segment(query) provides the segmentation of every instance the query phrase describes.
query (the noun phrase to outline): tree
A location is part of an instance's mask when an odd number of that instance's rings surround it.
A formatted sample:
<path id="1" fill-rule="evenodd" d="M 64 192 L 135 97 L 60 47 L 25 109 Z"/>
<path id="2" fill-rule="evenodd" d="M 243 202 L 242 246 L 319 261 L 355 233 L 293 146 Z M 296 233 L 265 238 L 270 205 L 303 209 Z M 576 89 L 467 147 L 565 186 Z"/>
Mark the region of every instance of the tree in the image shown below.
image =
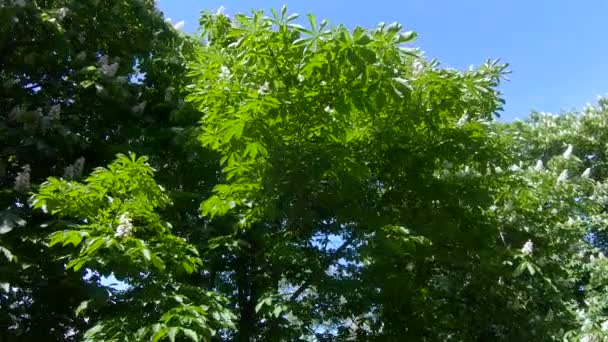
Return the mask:
<path id="1" fill-rule="evenodd" d="M 116 1 L 113 8 L 94 1 L 10 2 L 0 10 L 3 54 L 0 75 L 7 95 L 0 100 L 0 108 L 7 115 L 1 125 L 2 206 L 0 244 L 2 252 L 0 314 L 9 338 L 32 340 L 235 340 L 240 341 L 329 340 L 502 341 L 602 339 L 606 333 L 604 258 L 606 192 L 604 162 L 605 100 L 585 113 L 552 117 L 534 114 L 524 122 L 502 123 L 495 120 L 504 102 L 497 88 L 508 67 L 494 59 L 466 72 L 443 67 L 410 45 L 417 35 L 396 24 L 350 29 L 308 16 L 306 25 L 286 10 L 234 15 L 201 13 L 201 36 L 185 36 L 166 23 L 151 1 Z M 123 283 L 124 290 L 106 286 L 99 280 L 111 274 Z"/>
<path id="2" fill-rule="evenodd" d="M 577 201 L 597 189 L 585 179 L 564 179 L 562 168 L 579 166 L 571 160 L 546 150 L 550 171 L 535 170 L 535 160 L 516 161 L 519 152 L 513 143 L 517 135 L 505 133 L 492 119 L 503 103 L 495 87 L 507 68 L 493 60 L 467 72 L 439 68 L 438 62 L 425 60 L 416 50 L 402 46 L 415 38 L 415 33 L 402 31 L 400 24 L 382 25 L 373 30 L 331 27 L 309 15 L 309 28 L 300 26 L 284 11 L 267 18 L 261 12 L 233 17 L 204 15 L 202 21 L 205 43 L 191 64 L 194 81 L 189 99 L 203 113 L 201 143 L 221 154 L 225 180 L 215 187 L 215 195 L 203 202 L 202 212 L 211 218 L 230 216 L 236 222 L 234 238 L 243 241 L 232 273 L 239 313 L 238 338 L 282 339 L 286 336 L 332 337 L 388 340 L 502 340 L 558 339 L 575 324 L 570 307 L 576 294 L 572 271 L 579 248 L 571 249 L 573 243 L 581 244 L 586 232 L 583 222 L 597 211 L 595 201 Z M 574 231 L 567 226 L 569 216 L 580 219 Z"/>
<path id="3" fill-rule="evenodd" d="M 596 106 L 590 105 L 578 112 L 568 112 L 558 115 L 534 112 L 526 120 L 505 125 L 500 129 L 503 133 L 514 137 L 511 151 L 530 161 L 537 159 L 537 169 L 541 169 L 550 156 L 563 151 L 562 159 L 552 165 L 561 171 L 562 178 L 576 178 L 584 180 L 595 188 L 591 196 L 579 197 L 577 201 L 595 201 L 595 208 L 592 212 L 585 210 L 580 210 L 577 216 L 571 214 L 565 227 L 572 229 L 576 227 L 584 232 L 584 239 L 571 240 L 570 251 L 579 253 L 563 259 L 564 264 L 570 263 L 568 276 L 573 283 L 571 293 L 577 300 L 571 305 L 576 314 L 573 319 L 575 328 L 568 333 L 567 338 L 572 340 L 591 341 L 600 341 L 606 338 L 608 329 L 608 316 L 604 302 L 606 297 L 604 271 L 606 266 L 604 254 L 606 250 L 606 214 L 605 181 L 606 177 L 605 130 L 607 115 L 607 98 L 600 98 Z M 566 232 L 550 232 L 563 239 Z"/>
<path id="4" fill-rule="evenodd" d="M 30 190 L 35 191 L 48 176 L 62 177 L 67 180 L 78 180 L 90 170 L 110 163 L 118 152 L 132 151 L 147 155 L 162 172 L 159 176 L 169 186 L 174 180 L 181 185 L 169 188 L 177 205 L 193 201 L 184 188 L 204 195 L 205 182 L 213 182 L 214 168 L 205 166 L 212 162 L 200 147 L 190 143 L 198 119 L 195 112 L 180 99 L 184 72 L 183 52 L 188 51 L 191 41 L 167 23 L 151 1 L 114 1 L 111 6 L 98 1 L 5 1 L 0 8 L 0 77 L 3 95 L 0 100 L 0 204 L 0 247 L 11 263 L 2 257 L 0 268 L 0 320 L 6 338 L 41 340 L 80 340 L 89 326 L 83 319 L 75 316 L 74 312 L 81 302 L 94 298 L 109 298 L 108 289 L 100 284 L 100 274 L 93 274 L 83 280 L 88 271 L 66 270 L 57 250 L 48 248 L 46 237 L 54 231 L 41 211 L 32 211 L 27 205 Z M 173 178 L 185 168 L 196 170 L 204 169 L 211 177 L 193 180 L 183 176 Z M 187 220 L 172 220 L 177 225 L 186 221 L 192 224 L 192 210 L 180 207 L 181 215 L 188 216 Z M 185 195 L 173 194 L 181 190 Z"/>

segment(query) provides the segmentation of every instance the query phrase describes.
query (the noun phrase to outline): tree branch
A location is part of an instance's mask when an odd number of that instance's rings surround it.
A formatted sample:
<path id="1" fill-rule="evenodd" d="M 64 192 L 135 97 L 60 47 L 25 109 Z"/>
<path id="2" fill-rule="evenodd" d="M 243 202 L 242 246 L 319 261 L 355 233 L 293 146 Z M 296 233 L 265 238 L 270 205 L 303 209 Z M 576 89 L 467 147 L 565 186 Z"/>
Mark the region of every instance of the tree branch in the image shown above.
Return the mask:
<path id="1" fill-rule="evenodd" d="M 332 263 L 339 259 L 342 254 L 347 247 L 353 242 L 354 238 L 351 236 L 336 250 L 328 261 L 325 266 L 328 267 Z M 313 278 L 312 276 L 302 284 L 291 296 L 289 300 L 291 301 L 295 301 L 311 284 Z"/>

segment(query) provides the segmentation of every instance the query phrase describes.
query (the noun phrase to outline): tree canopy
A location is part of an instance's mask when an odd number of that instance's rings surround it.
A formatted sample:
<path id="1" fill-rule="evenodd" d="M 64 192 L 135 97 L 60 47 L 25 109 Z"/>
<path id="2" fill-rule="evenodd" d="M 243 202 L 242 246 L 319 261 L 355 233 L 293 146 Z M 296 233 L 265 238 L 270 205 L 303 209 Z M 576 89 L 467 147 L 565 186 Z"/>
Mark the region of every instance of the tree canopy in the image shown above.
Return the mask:
<path id="1" fill-rule="evenodd" d="M 107 3 L 96 0 L 6 1 L 0 5 L 0 239 L 0 341 L 404 341 L 608 341 L 607 219 L 608 197 L 606 148 L 607 98 L 578 112 L 555 115 L 534 112 L 523 121 L 498 121 L 505 100 L 498 88 L 510 69 L 497 59 L 465 71 L 445 67 L 413 46 L 417 34 L 396 23 L 353 29 L 281 10 L 232 15 L 202 11 L 199 34 L 185 34 L 165 20 L 152 0 L 124 0 Z"/>

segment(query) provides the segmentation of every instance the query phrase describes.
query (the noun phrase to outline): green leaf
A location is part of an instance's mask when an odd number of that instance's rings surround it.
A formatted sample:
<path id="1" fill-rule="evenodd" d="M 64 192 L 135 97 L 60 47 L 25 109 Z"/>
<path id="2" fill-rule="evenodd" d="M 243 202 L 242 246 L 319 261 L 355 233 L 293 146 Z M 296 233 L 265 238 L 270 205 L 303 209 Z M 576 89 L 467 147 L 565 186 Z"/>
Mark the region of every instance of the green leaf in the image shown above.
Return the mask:
<path id="1" fill-rule="evenodd" d="M 88 239 L 88 240 L 84 247 L 84 251 L 83 252 L 87 255 L 91 255 L 97 251 L 105 242 L 104 238 L 100 237 L 94 237 L 90 239 Z"/>
<path id="2" fill-rule="evenodd" d="M 280 315 L 284 310 L 284 308 L 280 305 L 276 305 L 278 306 L 275 306 L 272 313 L 275 318 L 278 318 Z"/>
<path id="3" fill-rule="evenodd" d="M 9 233 L 13 228 L 14 226 L 11 221 L 10 223 L 8 220 L 4 219 L 0 224 L 0 235 L 3 234 Z"/>
<path id="4" fill-rule="evenodd" d="M 195 270 L 195 269 L 189 262 L 183 261 L 182 264 L 183 269 L 187 272 L 185 273 L 192 274 Z"/>
<path id="5" fill-rule="evenodd" d="M 88 307 L 88 306 L 90 302 L 89 300 L 85 301 L 82 301 L 78 306 L 75 311 L 75 315 L 78 317 L 81 316 Z"/>
<path id="6" fill-rule="evenodd" d="M 175 339 L 177 334 L 179 330 L 180 329 L 176 327 L 172 327 L 168 329 L 168 334 L 167 332 L 168 337 L 171 342 L 175 342 Z"/>
<path id="7" fill-rule="evenodd" d="M 151 260 L 154 267 L 155 267 L 160 271 L 161 271 L 165 270 L 166 266 L 162 259 L 157 256 L 156 254 L 152 254 L 151 256 Z"/>
<path id="8" fill-rule="evenodd" d="M 143 256 L 146 261 L 151 261 L 151 259 L 152 259 L 150 250 L 147 248 L 143 248 L 141 251 Z"/>
<path id="9" fill-rule="evenodd" d="M 190 329 L 184 328 L 182 331 L 186 337 L 195 342 L 199 342 L 200 340 L 199 336 L 195 331 Z"/>
<path id="10" fill-rule="evenodd" d="M 150 341 L 153 342 L 157 342 L 159 341 L 166 336 L 167 336 L 168 332 L 168 330 L 163 327 L 160 327 L 152 336 Z"/>
<path id="11" fill-rule="evenodd" d="M 410 42 L 416 38 L 417 37 L 417 33 L 412 31 L 406 31 L 408 32 L 403 32 L 398 35 L 395 42 L 399 44 L 402 43 Z"/>
<path id="12" fill-rule="evenodd" d="M 0 251 L 9 262 L 16 261 L 17 259 L 8 249 L 2 246 L 0 246 Z"/>

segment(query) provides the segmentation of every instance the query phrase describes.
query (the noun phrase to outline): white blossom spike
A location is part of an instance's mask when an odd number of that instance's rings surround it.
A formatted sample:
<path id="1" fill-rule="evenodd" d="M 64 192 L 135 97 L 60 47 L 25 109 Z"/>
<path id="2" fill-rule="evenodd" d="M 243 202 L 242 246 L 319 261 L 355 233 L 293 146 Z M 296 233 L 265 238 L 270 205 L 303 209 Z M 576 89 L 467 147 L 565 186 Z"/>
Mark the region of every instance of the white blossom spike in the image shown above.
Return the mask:
<path id="1" fill-rule="evenodd" d="M 174 29 L 178 30 L 179 31 L 183 30 L 184 26 L 185 26 L 185 22 L 183 20 L 178 22 L 174 25 Z"/>
<path id="2" fill-rule="evenodd" d="M 521 167 L 515 164 L 514 164 L 509 167 L 509 170 L 513 172 L 517 172 L 521 170 Z"/>
<path id="3" fill-rule="evenodd" d="M 22 171 L 18 173 L 15 179 L 14 189 L 19 192 L 26 192 L 30 190 L 31 186 L 30 179 L 30 175 L 31 169 L 29 165 L 26 165 L 22 167 Z"/>
<path id="4" fill-rule="evenodd" d="M 536 163 L 535 167 L 534 168 L 535 171 L 540 171 L 544 170 L 544 165 L 542 160 L 538 160 Z"/>
<path id="5" fill-rule="evenodd" d="M 269 86 L 269 82 L 266 81 L 263 85 L 259 87 L 258 91 L 257 91 L 259 95 L 264 95 L 268 94 L 269 90 L 270 90 Z"/>
<path id="6" fill-rule="evenodd" d="M 225 80 L 230 79 L 232 75 L 229 68 L 223 65 L 220 68 L 219 78 Z"/>
<path id="7" fill-rule="evenodd" d="M 63 20 L 67 15 L 69 11 L 67 8 L 63 7 L 57 11 L 57 16 L 59 20 Z"/>
<path id="8" fill-rule="evenodd" d="M 591 170 L 590 168 L 586 168 L 582 174 L 581 175 L 582 178 L 589 178 Z"/>
<path id="9" fill-rule="evenodd" d="M 113 77 L 115 76 L 118 69 L 119 65 L 118 63 L 114 63 L 112 64 L 102 64 L 101 66 L 101 70 L 102 74 L 109 77 Z"/>
<path id="10" fill-rule="evenodd" d="M 566 181 L 568 178 L 568 172 L 567 170 L 563 170 L 560 174 L 557 179 L 557 183 L 560 183 Z"/>
<path id="11" fill-rule="evenodd" d="M 119 238 L 123 238 L 128 237 L 132 235 L 133 227 L 131 220 L 127 211 L 120 216 L 119 220 L 119 224 L 116 229 L 115 236 L 115 237 Z"/>
<path id="12" fill-rule="evenodd" d="M 530 240 L 528 240 L 524 245 L 521 250 L 522 254 L 527 255 L 531 255 L 533 252 L 534 246 L 532 241 Z"/>
<path id="13" fill-rule="evenodd" d="M 563 154 L 563 156 L 565 159 L 569 159 L 571 155 L 573 150 L 573 146 L 570 144 L 569 144 L 566 150 Z"/>
<path id="14" fill-rule="evenodd" d="M 49 115 L 53 120 L 57 120 L 60 118 L 61 110 L 61 105 L 59 104 L 58 104 L 51 106 L 51 107 L 49 111 Z"/>
<path id="15" fill-rule="evenodd" d="M 461 118 L 457 121 L 456 125 L 459 126 L 461 126 L 467 123 L 469 119 L 469 117 L 467 113 L 463 114 Z"/>

